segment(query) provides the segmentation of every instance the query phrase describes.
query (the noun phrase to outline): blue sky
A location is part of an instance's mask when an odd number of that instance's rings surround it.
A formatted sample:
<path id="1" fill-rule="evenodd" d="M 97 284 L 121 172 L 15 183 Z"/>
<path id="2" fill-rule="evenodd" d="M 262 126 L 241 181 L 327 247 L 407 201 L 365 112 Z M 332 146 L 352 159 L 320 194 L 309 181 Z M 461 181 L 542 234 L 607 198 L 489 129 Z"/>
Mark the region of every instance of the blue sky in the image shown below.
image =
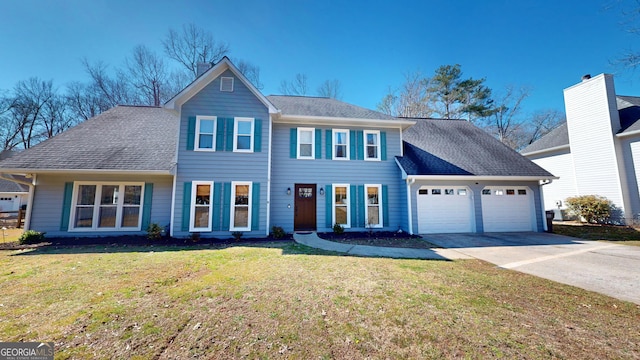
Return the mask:
<path id="1" fill-rule="evenodd" d="M 625 95 L 640 95 L 638 75 L 629 72 L 621 73 L 609 63 L 627 50 L 640 48 L 640 36 L 624 32 L 620 8 L 608 9 L 613 0 L 522 0 L 352 1 L 310 1 L 298 0 L 276 1 L 210 1 L 61 0 L 52 1 L 4 0 L 0 16 L 0 89 L 10 89 L 19 81 L 33 76 L 52 81 L 62 90 L 68 82 L 87 80 L 81 64 L 82 57 L 120 67 L 135 45 L 143 44 L 161 53 L 161 41 L 170 27 L 178 29 L 184 23 L 193 23 L 212 32 L 216 38 L 230 43 L 232 58 L 247 60 L 259 66 L 265 95 L 277 94 L 281 80 L 292 80 L 297 72 L 307 74 L 312 90 L 326 79 L 338 79 L 342 82 L 343 101 L 374 109 L 389 88 L 401 86 L 405 73 L 418 70 L 430 75 L 440 65 L 459 63 L 466 77 L 486 78 L 486 84 L 498 93 L 509 85 L 530 87 L 531 95 L 524 105 L 527 112 L 551 108 L 563 111 L 562 90 L 580 81 L 582 74 L 616 73 L 617 93 Z"/>

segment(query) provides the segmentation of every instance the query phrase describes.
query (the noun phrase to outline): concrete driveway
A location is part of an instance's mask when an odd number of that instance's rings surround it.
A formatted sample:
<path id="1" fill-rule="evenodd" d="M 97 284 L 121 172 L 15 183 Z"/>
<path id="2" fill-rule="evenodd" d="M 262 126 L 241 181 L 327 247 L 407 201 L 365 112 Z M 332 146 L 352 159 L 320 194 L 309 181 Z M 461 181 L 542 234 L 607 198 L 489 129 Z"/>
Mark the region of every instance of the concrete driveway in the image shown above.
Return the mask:
<path id="1" fill-rule="evenodd" d="M 485 234 L 448 234 L 422 235 L 425 240 L 468 256 L 486 261 L 507 269 L 511 269 L 608 295 L 620 299 L 640 304 L 640 247 L 628 246 L 596 241 L 583 241 L 575 238 L 545 233 L 487 233 Z"/>

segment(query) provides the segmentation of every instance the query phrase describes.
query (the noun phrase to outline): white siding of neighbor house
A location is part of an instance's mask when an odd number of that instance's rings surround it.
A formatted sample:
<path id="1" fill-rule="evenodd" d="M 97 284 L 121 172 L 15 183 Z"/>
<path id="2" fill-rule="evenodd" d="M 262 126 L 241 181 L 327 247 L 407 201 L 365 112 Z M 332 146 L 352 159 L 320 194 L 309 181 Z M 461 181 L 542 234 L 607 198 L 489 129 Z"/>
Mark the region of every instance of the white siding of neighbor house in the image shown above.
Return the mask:
<path id="1" fill-rule="evenodd" d="M 640 178 L 640 139 L 636 138 L 628 138 L 620 141 L 621 147 L 623 151 L 627 180 L 627 184 L 630 201 L 630 210 L 627 211 L 634 216 L 632 217 L 637 220 L 640 216 L 640 185 L 638 181 Z"/>
<path id="2" fill-rule="evenodd" d="M 575 173 L 578 195 L 585 195 L 594 194 L 604 196 L 611 200 L 623 211 L 625 203 L 622 190 L 625 181 L 622 154 L 618 154 L 620 147 L 615 144 L 614 135 L 620 128 L 619 117 L 617 109 L 613 79 L 612 75 L 601 74 L 564 90 L 565 102 L 568 130 Z"/>
<path id="3" fill-rule="evenodd" d="M 163 227 L 169 224 L 170 218 L 172 184 L 173 178 L 169 176 L 115 175 L 41 175 L 37 175 L 37 184 L 35 188 L 33 209 L 30 228 L 37 231 L 46 232 L 48 236 L 56 237 L 95 236 L 110 236 L 124 234 L 146 234 L 146 228 L 138 232 L 95 232 L 61 231 L 60 228 L 63 209 L 65 182 L 87 181 L 106 182 L 134 182 L 153 183 L 153 191 L 150 223 L 157 223 Z"/>
<path id="4" fill-rule="evenodd" d="M 544 157 L 529 156 L 528 158 L 541 167 L 560 179 L 553 180 L 551 184 L 543 185 L 544 205 L 545 210 L 552 210 L 557 209 L 556 201 L 561 200 L 562 204 L 561 208 L 566 209 L 565 198 L 577 195 L 575 175 L 573 167 L 572 155 L 568 149 L 549 155 L 545 154 Z"/>

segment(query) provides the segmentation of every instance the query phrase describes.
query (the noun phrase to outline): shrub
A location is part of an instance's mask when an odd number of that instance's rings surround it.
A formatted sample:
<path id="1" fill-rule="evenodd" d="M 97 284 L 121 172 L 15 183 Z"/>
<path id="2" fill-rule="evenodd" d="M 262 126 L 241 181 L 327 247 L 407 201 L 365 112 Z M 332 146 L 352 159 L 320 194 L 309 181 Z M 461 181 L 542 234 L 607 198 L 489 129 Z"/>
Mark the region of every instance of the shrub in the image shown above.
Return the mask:
<path id="1" fill-rule="evenodd" d="M 232 233 L 233 238 L 237 241 L 239 241 L 243 235 L 243 233 L 239 231 L 236 231 Z"/>
<path id="2" fill-rule="evenodd" d="M 277 226 L 273 226 L 272 229 L 272 235 L 274 239 L 280 239 L 284 238 L 287 234 L 282 227 Z"/>
<path id="3" fill-rule="evenodd" d="M 596 195 L 582 195 L 584 196 L 579 196 L 567 198 L 565 201 L 571 213 L 579 217 L 588 223 L 605 223 L 610 220 L 614 207 L 613 202 L 602 196 Z"/>
<path id="4" fill-rule="evenodd" d="M 43 242 L 45 239 L 45 233 L 40 232 L 32 230 L 26 230 L 19 238 L 19 244 L 35 244 Z"/>
<path id="5" fill-rule="evenodd" d="M 163 234 L 163 229 L 159 224 L 155 223 L 152 223 L 148 226 L 147 231 L 147 239 L 152 240 L 157 240 L 161 238 Z"/>
<path id="6" fill-rule="evenodd" d="M 336 223 L 333 227 L 333 232 L 336 234 L 340 234 L 344 233 L 344 227 L 341 225 Z"/>

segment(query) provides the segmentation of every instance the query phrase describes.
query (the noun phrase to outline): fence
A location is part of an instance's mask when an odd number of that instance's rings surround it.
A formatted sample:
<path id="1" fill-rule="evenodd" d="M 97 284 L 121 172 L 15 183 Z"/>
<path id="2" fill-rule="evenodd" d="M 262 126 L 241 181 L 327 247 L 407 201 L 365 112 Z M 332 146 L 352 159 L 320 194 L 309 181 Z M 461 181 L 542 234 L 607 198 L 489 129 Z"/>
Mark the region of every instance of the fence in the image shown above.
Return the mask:
<path id="1" fill-rule="evenodd" d="M 0 226 L 10 228 L 23 228 L 24 224 L 25 210 L 18 210 L 16 211 L 0 211 Z"/>

